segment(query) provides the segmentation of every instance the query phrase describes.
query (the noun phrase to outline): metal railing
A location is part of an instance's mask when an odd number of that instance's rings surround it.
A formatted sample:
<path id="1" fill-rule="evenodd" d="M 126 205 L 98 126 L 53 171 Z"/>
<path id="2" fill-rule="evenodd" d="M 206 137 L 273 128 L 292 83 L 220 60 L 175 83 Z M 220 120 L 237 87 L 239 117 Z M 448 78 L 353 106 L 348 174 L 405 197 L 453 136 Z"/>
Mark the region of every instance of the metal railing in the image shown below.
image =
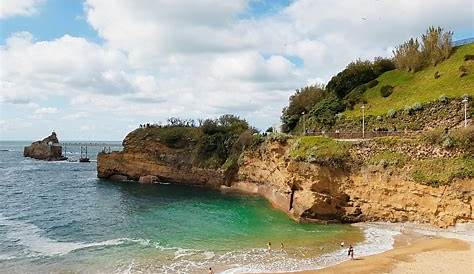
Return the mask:
<path id="1" fill-rule="evenodd" d="M 333 131 L 329 132 L 323 131 L 319 131 L 311 132 L 311 131 L 304 134 L 307 136 L 319 136 L 332 138 L 337 139 L 367 139 L 379 137 L 384 137 L 395 136 L 399 137 L 412 138 L 421 133 L 423 131 L 367 131 L 363 134 L 361 131 L 357 132 L 337 132 Z"/>

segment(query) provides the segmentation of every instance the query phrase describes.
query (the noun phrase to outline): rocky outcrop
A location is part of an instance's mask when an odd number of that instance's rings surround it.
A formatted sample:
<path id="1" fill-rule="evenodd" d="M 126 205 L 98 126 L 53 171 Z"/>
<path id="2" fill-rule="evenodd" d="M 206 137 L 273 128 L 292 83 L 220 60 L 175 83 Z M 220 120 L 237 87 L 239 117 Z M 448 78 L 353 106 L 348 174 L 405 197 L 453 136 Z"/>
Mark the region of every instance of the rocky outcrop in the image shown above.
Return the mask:
<path id="1" fill-rule="evenodd" d="M 67 158 L 62 155 L 62 148 L 55 132 L 52 132 L 52 134 L 42 140 L 34 142 L 29 146 L 24 147 L 24 157 L 28 157 L 41 160 L 53 161 L 57 161 L 66 160 Z"/>
<path id="2" fill-rule="evenodd" d="M 293 160 L 288 154 L 288 146 L 270 142 L 259 151 L 244 154 L 242 158 L 237 181 L 232 185 L 231 189 L 260 194 L 268 199 L 276 207 L 288 213 L 292 218 L 301 221 L 333 222 L 337 221 L 348 222 L 384 220 L 382 221 L 401 222 L 409 221 L 434 224 L 441 227 L 451 226 L 459 222 L 466 222 L 474 220 L 472 210 L 474 203 L 472 196 L 474 189 L 474 181 L 470 179 L 458 180 L 448 185 L 437 187 L 419 184 L 407 179 L 403 172 L 393 168 L 384 168 L 379 166 L 369 165 L 351 170 L 346 170 Z"/>
<path id="3" fill-rule="evenodd" d="M 120 175 L 125 176 L 129 180 L 139 181 L 141 183 L 150 183 L 159 181 L 190 185 L 197 185 L 217 188 L 223 183 L 224 179 L 223 174 L 218 171 L 210 169 L 205 169 L 189 165 L 177 159 L 177 154 L 170 155 L 169 150 L 167 155 L 161 154 L 157 157 L 141 152 L 125 152 L 99 153 L 97 161 L 98 178 L 109 178 L 115 175 Z"/>
<path id="4" fill-rule="evenodd" d="M 409 178 L 407 168 L 370 164 L 370 156 L 389 149 L 382 144 L 374 143 L 363 143 L 354 145 L 350 152 L 353 158 L 360 159 L 364 164 L 339 167 L 298 160 L 290 156 L 290 145 L 267 141 L 257 149 L 249 150 L 241 155 L 238 162 L 238 170 L 230 181 L 221 170 L 199 168 L 190 157 L 189 151 L 169 148 L 158 143 L 147 146 L 145 150 L 127 146 L 128 140 L 125 144 L 124 151 L 98 155 L 98 178 L 108 178 L 119 175 L 124 178 L 145 183 L 160 181 L 204 186 L 229 191 L 240 191 L 261 195 L 271 202 L 275 207 L 285 212 L 294 219 L 301 222 L 351 222 L 380 220 L 398 222 L 408 221 L 434 224 L 443 227 L 453 225 L 458 222 L 472 221 L 474 202 L 472 198 L 474 183 L 472 179 L 459 179 L 447 185 L 434 187 L 417 183 Z M 390 144 L 390 149 L 402 152 L 415 159 L 425 157 L 421 146 L 411 149 L 409 145 L 402 144 L 399 148 Z M 431 147 L 425 151 L 437 151 L 435 157 L 455 157 L 458 152 L 454 151 L 448 152 L 442 149 Z"/>

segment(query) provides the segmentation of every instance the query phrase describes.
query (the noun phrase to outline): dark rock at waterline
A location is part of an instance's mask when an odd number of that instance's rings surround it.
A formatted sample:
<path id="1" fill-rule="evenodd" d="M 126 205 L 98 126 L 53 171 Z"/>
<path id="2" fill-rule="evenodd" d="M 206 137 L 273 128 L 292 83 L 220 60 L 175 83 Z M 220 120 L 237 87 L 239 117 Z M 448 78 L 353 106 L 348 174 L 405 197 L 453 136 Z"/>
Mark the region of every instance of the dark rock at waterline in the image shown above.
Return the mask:
<path id="1" fill-rule="evenodd" d="M 52 161 L 57 161 L 66 160 L 67 158 L 62 155 L 62 148 L 55 132 L 52 132 L 52 134 L 42 140 L 34 142 L 29 146 L 24 147 L 24 157 L 28 157 L 41 160 Z"/>
<path id="2" fill-rule="evenodd" d="M 158 182 L 159 178 L 156 176 L 150 175 L 146 175 L 144 176 L 140 176 L 139 181 L 139 183 L 148 184 L 154 183 Z"/>
<path id="3" fill-rule="evenodd" d="M 124 175 L 115 174 L 111 176 L 107 179 L 114 181 L 127 181 L 128 179 L 128 177 Z"/>

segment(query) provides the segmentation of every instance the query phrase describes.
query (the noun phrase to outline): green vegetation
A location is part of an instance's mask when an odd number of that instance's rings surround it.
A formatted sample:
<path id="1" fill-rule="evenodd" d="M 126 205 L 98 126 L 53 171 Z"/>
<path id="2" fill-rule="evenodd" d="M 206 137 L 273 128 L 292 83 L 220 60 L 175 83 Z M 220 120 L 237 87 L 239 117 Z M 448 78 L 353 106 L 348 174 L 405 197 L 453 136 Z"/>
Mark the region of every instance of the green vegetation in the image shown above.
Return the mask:
<path id="1" fill-rule="evenodd" d="M 381 122 L 385 117 L 395 118 L 390 123 L 395 125 L 396 112 L 402 110 L 411 115 L 423 109 L 424 105 L 443 97 L 446 101 L 450 98 L 458 98 L 468 95 L 473 95 L 474 85 L 474 63 L 471 56 L 474 56 L 474 43 L 454 48 L 451 45 L 452 32 L 446 32 L 441 28 L 430 27 L 420 40 L 413 39 L 397 47 L 392 59 L 377 58 L 373 61 L 365 61 L 359 60 L 352 62 L 343 70 L 331 78 L 326 87 L 320 86 L 311 86 L 296 90 L 295 94 L 289 98 L 289 106 L 283 109 L 281 119 L 283 132 L 300 132 L 304 130 L 330 130 L 340 121 L 358 120 L 362 115 L 359 106 L 365 104 L 365 115 L 379 117 Z M 404 123 L 403 128 L 417 128 L 416 125 L 408 125 Z"/>
<path id="2" fill-rule="evenodd" d="M 433 186 L 438 186 L 448 184 L 455 179 L 470 178 L 474 177 L 474 157 L 470 156 L 466 156 L 450 159 L 443 158 L 435 159 L 420 160 L 413 163 L 413 167 L 411 174 L 412 179 L 417 182 Z M 439 172 L 441 168 L 443 172 Z"/>
<path id="3" fill-rule="evenodd" d="M 171 118 L 165 126 L 149 124 L 144 125 L 129 134 L 124 142 L 125 149 L 133 151 L 153 150 L 155 148 L 142 145 L 144 141 L 163 144 L 170 148 L 176 149 L 180 149 L 189 154 L 200 166 L 212 168 L 219 168 L 225 163 L 224 169 L 228 170 L 235 166 L 236 160 L 240 154 L 245 148 L 259 145 L 264 139 L 258 134 L 256 130 L 250 127 L 246 121 L 232 115 L 224 115 L 216 119 L 208 119 L 203 121 L 199 121 L 199 126 L 192 120 L 183 120 L 175 118 Z"/>
<path id="4" fill-rule="evenodd" d="M 434 66 L 427 67 L 422 70 L 415 73 L 401 70 L 394 70 L 386 72 L 377 78 L 379 84 L 375 87 L 367 89 L 360 99 L 366 102 L 366 108 L 365 113 L 368 115 L 385 115 L 390 109 L 397 110 L 404 109 L 417 103 L 423 103 L 437 100 L 441 96 L 452 97 L 461 97 L 467 94 L 473 95 L 474 87 L 474 62 L 470 61 L 464 61 L 464 55 L 470 53 L 474 53 L 474 43 L 456 48 L 450 58 Z M 395 87 L 392 94 L 388 97 L 380 97 L 380 86 L 390 85 Z M 362 115 L 358 107 L 353 110 L 348 109 L 344 113 L 345 116 L 351 118 L 359 117 Z M 460 77 L 459 67 L 463 65 L 465 72 L 465 76 Z M 441 75 L 439 79 L 433 79 L 433 75 L 437 70 Z"/>
<path id="5" fill-rule="evenodd" d="M 390 59 L 386 59 L 378 57 L 373 62 L 369 61 L 364 61 L 358 60 L 349 64 L 344 70 L 340 72 L 329 81 L 326 88 L 330 91 L 334 92 L 339 98 L 345 97 L 350 91 L 359 86 L 373 80 L 378 76 L 387 71 L 392 70 L 396 67 Z"/>
<path id="6" fill-rule="evenodd" d="M 380 88 L 380 93 L 382 97 L 387 97 L 391 95 L 393 91 L 394 87 L 390 85 L 385 85 Z"/>
<path id="7" fill-rule="evenodd" d="M 289 138 L 288 134 L 276 132 L 268 135 L 268 140 L 275 142 L 277 142 L 281 144 L 285 144 Z"/>
<path id="8" fill-rule="evenodd" d="M 474 150 L 473 143 L 474 145 L 474 126 L 468 126 L 470 127 L 454 129 L 450 131 L 446 131 L 445 129 L 439 128 L 429 131 L 424 132 L 421 137 L 421 140 L 426 143 L 436 145 L 441 145 L 447 148 L 458 148 L 470 151 Z"/>
<path id="9" fill-rule="evenodd" d="M 452 52 L 452 40 L 453 32 L 445 32 L 441 27 L 430 27 L 421 38 L 421 43 L 418 42 L 418 39 L 412 39 L 398 46 L 393 53 L 394 53 L 394 61 L 398 69 L 413 72 L 418 71 L 424 67 L 431 65 L 435 66 L 442 61 L 448 58 Z"/>
<path id="10" fill-rule="evenodd" d="M 293 130 L 304 113 L 308 113 L 313 107 L 316 104 L 328 95 L 328 92 L 322 86 L 317 85 L 305 87 L 301 89 L 297 89 L 294 95 L 289 98 L 289 105 L 283 109 L 281 118 L 282 122 L 282 132 L 288 132 Z"/>
<path id="11" fill-rule="evenodd" d="M 368 161 L 369 164 L 376 165 L 380 165 L 384 167 L 390 166 L 403 167 L 409 160 L 407 156 L 401 153 L 394 152 L 388 151 L 384 151 L 379 153 L 378 153 L 371 157 Z"/>
<path id="12" fill-rule="evenodd" d="M 290 149 L 290 156 L 296 160 L 314 162 L 321 164 L 329 164 L 341 167 L 350 159 L 349 152 L 350 144 L 342 142 L 340 142 L 330 138 L 314 136 L 305 136 L 295 139 Z"/>

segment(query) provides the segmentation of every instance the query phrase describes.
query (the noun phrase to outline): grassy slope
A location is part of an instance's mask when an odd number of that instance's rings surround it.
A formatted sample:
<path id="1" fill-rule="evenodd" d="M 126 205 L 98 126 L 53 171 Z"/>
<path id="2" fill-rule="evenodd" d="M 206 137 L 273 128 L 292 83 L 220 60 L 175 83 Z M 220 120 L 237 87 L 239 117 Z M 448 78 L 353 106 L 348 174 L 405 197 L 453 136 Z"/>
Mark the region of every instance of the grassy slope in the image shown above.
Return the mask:
<path id="1" fill-rule="evenodd" d="M 449 97 L 460 97 L 466 94 L 474 95 L 474 61 L 464 61 L 464 55 L 469 54 L 474 54 L 474 44 L 470 44 L 458 48 L 449 59 L 436 66 L 430 66 L 416 73 L 410 73 L 405 71 L 395 70 L 384 73 L 378 78 L 379 84 L 364 93 L 363 98 L 367 100 L 366 111 L 366 115 L 385 115 L 391 109 L 398 110 L 417 103 L 422 103 L 438 99 L 441 95 L 445 95 Z M 391 85 L 395 87 L 394 91 L 389 97 L 385 98 L 380 95 L 380 88 L 384 85 Z M 357 117 L 362 115 L 359 106 L 355 106 L 353 110 L 349 110 L 344 113 L 347 117 Z M 459 66 L 464 65 L 468 70 L 468 75 L 461 78 L 459 76 Z M 437 70 L 441 74 L 440 78 L 434 80 L 434 75 Z"/>

